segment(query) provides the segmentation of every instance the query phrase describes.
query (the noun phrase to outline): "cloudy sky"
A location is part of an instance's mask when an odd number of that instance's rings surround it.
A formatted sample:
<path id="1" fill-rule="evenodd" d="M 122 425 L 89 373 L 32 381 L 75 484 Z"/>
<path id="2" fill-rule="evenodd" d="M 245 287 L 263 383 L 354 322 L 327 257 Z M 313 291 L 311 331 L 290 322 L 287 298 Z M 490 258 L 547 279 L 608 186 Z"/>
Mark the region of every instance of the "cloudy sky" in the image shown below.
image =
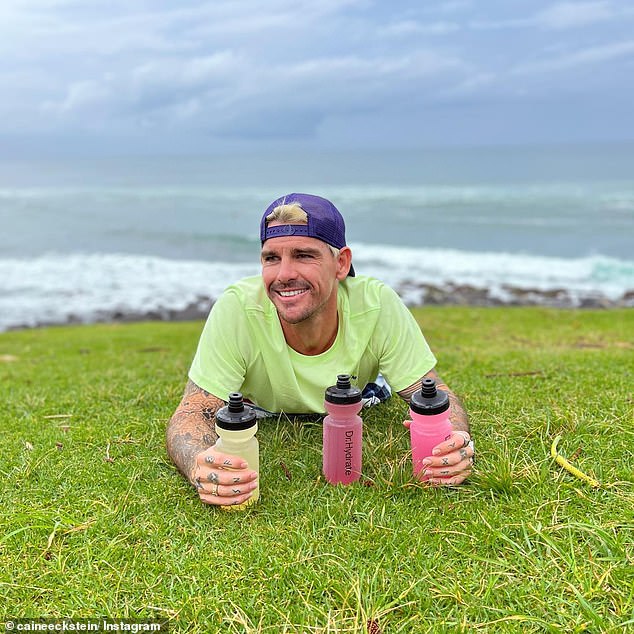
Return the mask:
<path id="1" fill-rule="evenodd" d="M 212 0 L 0 0 L 0 151 L 74 149 L 92 151 L 203 151 L 233 147 L 382 147 L 634 140 L 634 4 L 629 0 L 559 2 L 552 0 Z"/>

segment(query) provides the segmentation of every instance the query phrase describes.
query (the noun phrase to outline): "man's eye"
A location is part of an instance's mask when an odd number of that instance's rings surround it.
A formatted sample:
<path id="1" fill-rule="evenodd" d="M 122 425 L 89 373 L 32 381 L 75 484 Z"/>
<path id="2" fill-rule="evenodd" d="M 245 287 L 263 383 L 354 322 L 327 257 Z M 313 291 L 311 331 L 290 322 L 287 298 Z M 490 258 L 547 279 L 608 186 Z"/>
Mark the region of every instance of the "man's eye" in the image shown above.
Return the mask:
<path id="1" fill-rule="evenodd" d="M 266 262 L 272 262 L 276 260 L 277 258 L 276 256 L 272 255 L 267 255 L 269 256 L 264 256 L 263 261 Z"/>

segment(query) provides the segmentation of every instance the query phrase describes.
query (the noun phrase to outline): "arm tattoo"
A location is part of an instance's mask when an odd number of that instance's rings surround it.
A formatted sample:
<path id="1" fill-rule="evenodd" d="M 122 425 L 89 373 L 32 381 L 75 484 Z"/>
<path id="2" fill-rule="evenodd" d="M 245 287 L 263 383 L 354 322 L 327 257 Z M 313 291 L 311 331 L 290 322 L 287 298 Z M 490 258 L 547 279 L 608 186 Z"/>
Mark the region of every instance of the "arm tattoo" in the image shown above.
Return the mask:
<path id="1" fill-rule="evenodd" d="M 469 432 L 469 423 L 467 414 L 458 398 L 441 379 L 438 375 L 436 371 L 432 369 L 422 378 L 430 378 L 434 379 L 438 388 L 448 393 L 450 405 L 449 412 L 449 418 L 455 430 Z M 421 389 L 421 381 L 419 381 L 398 393 L 401 397 L 409 403 L 414 392 Z"/>
<path id="2" fill-rule="evenodd" d="M 196 455 L 214 444 L 217 438 L 215 430 L 214 417 L 217 410 L 224 406 L 225 402 L 202 389 L 189 380 L 185 389 L 183 397 L 168 425 L 166 433 L 166 443 L 168 454 L 181 473 L 190 481 L 196 462 Z"/>
<path id="3" fill-rule="evenodd" d="M 421 389 L 421 382 L 419 381 L 412 385 L 399 392 L 398 391 L 399 396 L 405 400 L 409 404 L 412 396 L 414 392 Z"/>
<path id="4" fill-rule="evenodd" d="M 443 381 L 438 375 L 435 370 L 431 370 L 426 376 L 435 380 L 438 389 L 444 390 L 448 394 L 450 406 L 449 409 L 449 418 L 453 426 L 454 430 L 469 432 L 469 424 L 468 417 L 459 399 Z"/>

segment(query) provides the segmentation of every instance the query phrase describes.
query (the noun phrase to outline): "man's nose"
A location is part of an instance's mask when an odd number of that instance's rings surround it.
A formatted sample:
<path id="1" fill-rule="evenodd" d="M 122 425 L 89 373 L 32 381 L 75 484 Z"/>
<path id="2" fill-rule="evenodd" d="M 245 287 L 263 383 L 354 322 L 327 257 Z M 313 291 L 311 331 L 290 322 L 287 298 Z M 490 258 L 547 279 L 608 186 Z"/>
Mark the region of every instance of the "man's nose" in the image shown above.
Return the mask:
<path id="1" fill-rule="evenodd" d="M 297 277 L 297 273 L 295 267 L 295 261 L 291 256 L 283 255 L 280 259 L 280 263 L 277 276 L 280 281 L 287 281 L 295 279 Z"/>

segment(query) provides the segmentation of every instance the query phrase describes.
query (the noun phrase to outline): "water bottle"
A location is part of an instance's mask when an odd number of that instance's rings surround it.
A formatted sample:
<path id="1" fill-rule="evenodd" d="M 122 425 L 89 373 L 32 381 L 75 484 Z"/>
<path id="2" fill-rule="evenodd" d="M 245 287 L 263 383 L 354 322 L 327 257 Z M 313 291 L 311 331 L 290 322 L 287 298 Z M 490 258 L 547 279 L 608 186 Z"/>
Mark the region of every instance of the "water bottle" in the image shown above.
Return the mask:
<path id="1" fill-rule="evenodd" d="M 432 456 L 432 451 L 434 447 L 448 438 L 454 430 L 449 420 L 449 400 L 448 395 L 445 391 L 437 389 L 435 381 L 430 378 L 423 378 L 421 390 L 415 392 L 411 399 L 409 412 L 411 417 L 410 435 L 414 476 L 421 480 L 428 480 L 427 476 L 420 476 L 425 467 L 421 462 L 426 458 Z"/>
<path id="2" fill-rule="evenodd" d="M 347 374 L 339 374 L 336 385 L 327 388 L 325 395 L 325 407 L 328 414 L 324 419 L 323 428 L 323 472 L 328 482 L 332 484 L 349 484 L 359 479 L 361 475 L 362 459 L 362 420 L 358 414 L 362 407 L 362 394 L 359 388 L 351 386 L 351 376 Z"/>
<path id="3" fill-rule="evenodd" d="M 242 393 L 238 392 L 229 393 L 229 400 L 228 405 L 218 410 L 215 419 L 215 427 L 218 438 L 214 446 L 218 451 L 244 459 L 248 464 L 248 468 L 259 473 L 259 445 L 255 435 L 257 431 L 257 417 L 254 409 L 244 405 Z M 237 505 L 221 506 L 225 510 L 242 510 L 257 501 L 259 497 L 259 486 L 253 490 L 250 498 L 243 504 Z"/>

